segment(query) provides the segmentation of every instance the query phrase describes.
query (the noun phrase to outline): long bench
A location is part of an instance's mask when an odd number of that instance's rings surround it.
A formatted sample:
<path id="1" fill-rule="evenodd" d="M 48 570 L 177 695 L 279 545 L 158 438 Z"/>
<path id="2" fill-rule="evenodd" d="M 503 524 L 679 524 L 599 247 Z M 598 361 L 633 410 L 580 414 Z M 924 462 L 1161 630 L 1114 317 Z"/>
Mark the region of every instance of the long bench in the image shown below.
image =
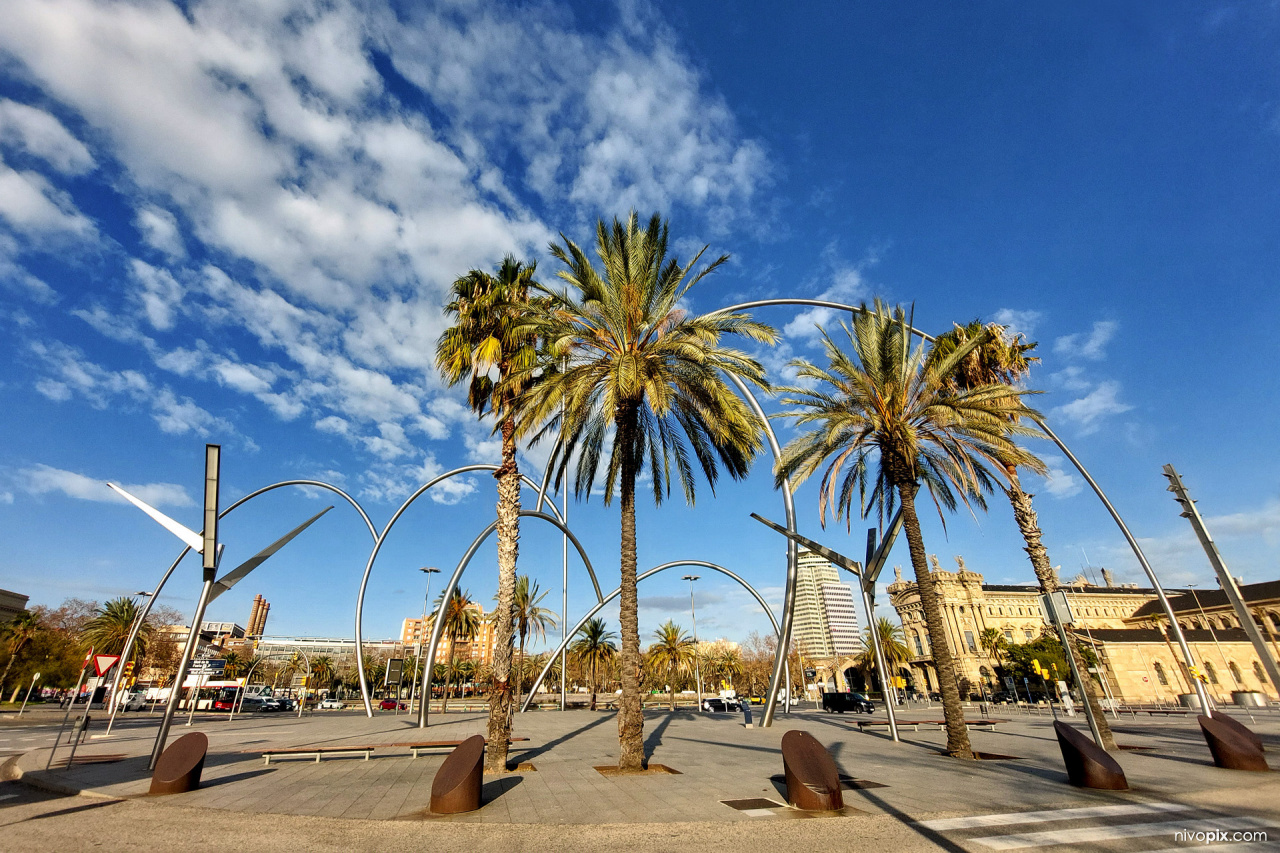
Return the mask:
<path id="1" fill-rule="evenodd" d="M 975 720 L 965 720 L 967 730 L 976 730 L 994 731 L 997 724 L 1004 720 L 975 719 Z M 946 720 L 925 720 L 921 721 L 910 721 L 926 725 L 937 725 L 940 730 L 944 730 L 946 726 Z M 903 725 L 903 721 L 898 724 Z"/>
<path id="2" fill-rule="evenodd" d="M 1153 716 L 1157 715 L 1170 716 L 1170 715 L 1185 716 L 1189 713 L 1185 710 L 1148 710 L 1147 713 Z"/>
<path id="3" fill-rule="evenodd" d="M 370 759 L 370 753 L 384 745 L 347 745 L 345 746 L 308 747 L 270 749 L 259 751 L 268 766 L 272 757 L 297 757 L 314 755 L 316 763 L 320 762 L 321 758 L 326 755 L 351 754 L 363 754 L 366 761 Z"/>
<path id="4" fill-rule="evenodd" d="M 465 739 L 457 740 L 422 741 L 412 742 L 403 742 L 387 744 L 385 746 L 393 747 L 408 748 L 415 760 L 421 752 L 431 752 L 443 750 L 451 750 L 464 743 Z M 517 737 L 508 739 L 508 744 L 520 741 L 528 741 L 528 737 Z"/>
<path id="5" fill-rule="evenodd" d="M 859 729 L 863 730 L 874 727 L 881 727 L 888 728 L 889 724 L 887 720 L 863 720 L 856 723 Z M 918 727 L 919 723 L 915 721 L 907 721 L 897 720 L 896 725 L 898 729 L 910 728 L 914 731 L 918 731 Z"/>

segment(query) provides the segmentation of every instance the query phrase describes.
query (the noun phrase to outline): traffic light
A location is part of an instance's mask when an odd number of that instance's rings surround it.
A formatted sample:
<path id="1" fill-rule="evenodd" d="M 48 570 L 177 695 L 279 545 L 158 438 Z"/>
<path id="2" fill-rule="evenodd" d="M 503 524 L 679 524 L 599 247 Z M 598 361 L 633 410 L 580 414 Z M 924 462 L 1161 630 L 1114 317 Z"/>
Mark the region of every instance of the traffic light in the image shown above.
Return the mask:
<path id="1" fill-rule="evenodd" d="M 1032 659 L 1032 665 L 1033 671 L 1039 676 L 1044 676 L 1044 672 L 1040 663 L 1038 659 Z"/>

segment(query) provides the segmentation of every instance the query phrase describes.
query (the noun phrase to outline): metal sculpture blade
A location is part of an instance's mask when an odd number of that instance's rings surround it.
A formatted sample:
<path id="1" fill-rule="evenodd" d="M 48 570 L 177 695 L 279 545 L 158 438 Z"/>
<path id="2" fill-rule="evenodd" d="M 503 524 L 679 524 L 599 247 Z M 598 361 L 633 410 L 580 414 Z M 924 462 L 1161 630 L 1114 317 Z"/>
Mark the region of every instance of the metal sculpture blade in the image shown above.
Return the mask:
<path id="1" fill-rule="evenodd" d="M 330 506 L 306 521 L 215 582 L 210 597 L 210 601 L 214 600 L 222 594 L 228 591 L 237 583 L 321 517 L 334 507 Z"/>
<path id="2" fill-rule="evenodd" d="M 202 553 L 204 545 L 203 535 L 194 532 L 129 493 L 114 483 L 107 482 L 107 486 L 119 494 L 147 514 L 198 553 Z"/>

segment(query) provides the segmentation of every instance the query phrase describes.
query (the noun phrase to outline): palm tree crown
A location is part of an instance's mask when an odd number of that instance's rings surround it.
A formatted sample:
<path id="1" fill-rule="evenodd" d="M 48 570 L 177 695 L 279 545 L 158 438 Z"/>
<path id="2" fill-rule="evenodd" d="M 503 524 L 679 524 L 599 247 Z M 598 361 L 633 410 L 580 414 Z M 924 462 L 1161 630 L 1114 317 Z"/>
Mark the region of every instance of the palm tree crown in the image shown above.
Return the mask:
<path id="1" fill-rule="evenodd" d="M 576 453 L 575 494 L 590 494 L 605 455 L 604 498 L 607 505 L 617 493 L 621 503 L 620 596 L 622 698 L 619 704 L 620 769 L 639 770 L 644 760 L 636 581 L 635 483 L 646 462 L 652 479 L 655 504 L 669 496 L 672 477 L 678 479 L 689 505 L 695 501 L 695 463 L 714 491 L 720 464 L 734 479 L 744 477 L 762 445 L 762 423 L 728 385 L 726 373 L 767 388 L 764 370 L 756 360 L 721 344 L 721 337 L 731 334 L 766 343 L 776 339 L 773 330 L 741 313 L 692 314 L 685 305 L 690 289 L 728 259 L 723 256 L 695 273 L 702 251 L 685 265 L 667 256 L 669 229 L 657 214 L 642 230 L 633 211 L 626 221 L 597 222 L 598 267 L 568 238 L 550 248 L 566 268 L 558 274 L 569 287 L 557 292 L 544 288 L 549 304 L 527 320 L 529 328 L 543 343 L 539 381 L 519 400 L 526 422 L 546 424 L 537 436 L 559 434 L 550 462 L 559 487 Z"/>
<path id="2" fill-rule="evenodd" d="M 845 332 L 851 351 L 847 353 L 824 331 L 823 344 L 829 367 L 823 369 L 801 359 L 793 362 L 799 377 L 815 386 L 781 389 L 784 404 L 797 407 L 781 414 L 810 429 L 787 444 L 775 472 L 779 485 L 790 478 L 801 482 L 823 467 L 818 514 L 825 525 L 828 509 L 851 523 L 855 492 L 861 516 L 874 506 L 882 519 L 900 504 L 947 721 L 948 751 L 957 757 L 972 758 L 941 610 L 928 566 L 914 498 L 923 484 L 940 512 L 955 509 L 958 501 L 985 508 L 983 494 L 993 486 L 992 465 L 1036 463 L 1009 436 L 1032 432 L 1009 417 L 1036 414 L 1022 403 L 1017 391 L 1004 384 L 989 384 L 970 389 L 956 388 L 951 376 L 982 339 L 965 343 L 943 358 L 926 359 L 924 346 L 912 346 L 911 331 L 902 308 L 890 310 L 878 301 L 871 310 L 864 305 Z"/>
<path id="3" fill-rule="evenodd" d="M 92 646 L 98 654 L 120 654 L 140 611 L 136 600 L 126 596 L 107 601 L 105 605 L 95 609 L 93 618 L 86 622 L 81 632 L 81 641 L 87 646 Z M 140 627 L 133 649 L 134 659 L 144 656 L 153 628 L 145 623 Z"/>
<path id="4" fill-rule="evenodd" d="M 688 672 L 692 667 L 697 654 L 696 645 L 690 636 L 679 626 L 669 619 L 654 632 L 655 642 L 649 646 L 648 653 L 649 664 L 655 673 L 661 673 L 668 682 L 670 694 L 670 710 L 675 711 L 675 692 L 677 684 L 676 675 Z"/>
<path id="5" fill-rule="evenodd" d="M 608 630 L 603 619 L 594 616 L 578 632 L 574 641 L 569 650 L 581 663 L 589 668 L 591 685 L 590 710 L 596 710 L 596 695 L 598 687 L 598 669 L 600 665 L 610 663 L 617 653 L 616 634 Z"/>

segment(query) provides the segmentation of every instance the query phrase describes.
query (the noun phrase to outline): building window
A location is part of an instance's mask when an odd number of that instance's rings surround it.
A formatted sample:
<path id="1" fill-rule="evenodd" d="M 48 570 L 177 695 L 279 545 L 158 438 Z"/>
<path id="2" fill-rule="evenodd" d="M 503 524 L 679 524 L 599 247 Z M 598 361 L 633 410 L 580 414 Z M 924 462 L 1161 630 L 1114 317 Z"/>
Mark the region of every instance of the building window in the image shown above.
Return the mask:
<path id="1" fill-rule="evenodd" d="M 1163 667 L 1161 663 L 1157 661 L 1153 665 L 1156 677 L 1159 683 L 1164 686 L 1168 686 L 1168 681 Z"/>
<path id="2" fill-rule="evenodd" d="M 1003 616 L 1004 614 L 1003 608 L 1002 607 L 998 609 L 998 611 L 999 615 Z"/>
<path id="3" fill-rule="evenodd" d="M 976 653 L 977 649 L 973 632 L 969 631 L 965 631 L 964 633 L 966 644 L 970 653 Z"/>
<path id="4" fill-rule="evenodd" d="M 1003 632 L 1005 639 L 1007 643 L 1012 643 L 1014 640 L 1013 633 L 1011 629 L 1005 629 Z"/>
<path id="5" fill-rule="evenodd" d="M 1266 684 L 1266 679 L 1262 665 L 1256 659 L 1253 663 L 1253 671 L 1256 679 L 1259 683 Z"/>
<path id="6" fill-rule="evenodd" d="M 1033 638 L 1033 634 L 1032 630 L 1024 628 L 1024 636 L 1026 641 L 1031 641 Z"/>
<path id="7" fill-rule="evenodd" d="M 1219 682 L 1214 668 L 1211 662 L 1205 661 L 1205 669 L 1208 679 L 1211 684 L 1218 684 Z"/>
<path id="8" fill-rule="evenodd" d="M 1280 613 L 1272 612 L 1270 616 L 1272 624 L 1275 630 L 1280 631 Z"/>
<path id="9" fill-rule="evenodd" d="M 1234 682 L 1238 685 L 1242 683 L 1241 673 L 1235 662 L 1229 662 L 1229 668 Z"/>
<path id="10" fill-rule="evenodd" d="M 925 655 L 920 635 L 918 632 L 913 631 L 912 634 L 916 651 L 916 655 L 919 657 L 923 657 Z"/>

